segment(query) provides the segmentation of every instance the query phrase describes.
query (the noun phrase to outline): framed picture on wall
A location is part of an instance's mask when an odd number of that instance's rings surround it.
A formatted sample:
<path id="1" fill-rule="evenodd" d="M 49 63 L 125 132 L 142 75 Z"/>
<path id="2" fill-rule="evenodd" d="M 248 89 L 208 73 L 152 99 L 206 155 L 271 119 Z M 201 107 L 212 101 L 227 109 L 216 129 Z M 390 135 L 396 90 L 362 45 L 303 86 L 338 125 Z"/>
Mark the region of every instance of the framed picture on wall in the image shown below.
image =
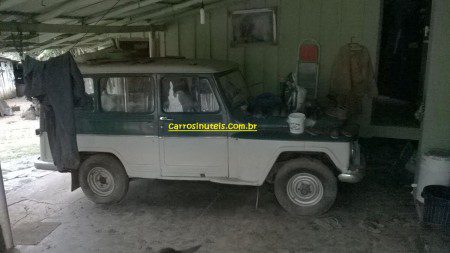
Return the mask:
<path id="1" fill-rule="evenodd" d="M 237 46 L 249 44 L 264 43 L 276 44 L 276 13 L 275 9 L 270 9 L 266 8 L 264 9 L 260 9 L 240 10 L 231 12 L 231 21 L 232 31 L 231 46 Z"/>

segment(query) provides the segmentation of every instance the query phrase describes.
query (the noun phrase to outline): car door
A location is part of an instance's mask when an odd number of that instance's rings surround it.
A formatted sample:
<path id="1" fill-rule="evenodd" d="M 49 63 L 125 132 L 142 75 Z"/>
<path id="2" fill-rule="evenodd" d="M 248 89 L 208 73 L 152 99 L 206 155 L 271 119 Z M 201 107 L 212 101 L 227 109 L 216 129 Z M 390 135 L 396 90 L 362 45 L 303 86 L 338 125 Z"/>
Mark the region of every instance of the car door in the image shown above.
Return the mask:
<path id="1" fill-rule="evenodd" d="M 154 76 L 146 74 L 116 74 L 108 76 L 96 76 L 95 83 L 98 88 L 97 92 L 93 94 L 95 107 L 94 111 L 86 113 L 77 118 L 78 143 L 80 151 L 112 153 L 120 159 L 130 177 L 156 178 L 160 177 L 159 154 L 158 124 L 155 98 L 156 88 Z"/>
<path id="2" fill-rule="evenodd" d="M 160 147 L 160 161 L 163 176 L 172 177 L 228 177 L 228 152 L 227 133 L 218 131 L 198 131 L 199 125 L 212 124 L 227 124 L 227 118 L 220 99 L 217 95 L 217 88 L 212 77 L 207 75 L 160 75 L 158 79 L 159 87 L 159 125 Z M 173 130 L 173 125 L 185 125 L 186 129 Z"/>

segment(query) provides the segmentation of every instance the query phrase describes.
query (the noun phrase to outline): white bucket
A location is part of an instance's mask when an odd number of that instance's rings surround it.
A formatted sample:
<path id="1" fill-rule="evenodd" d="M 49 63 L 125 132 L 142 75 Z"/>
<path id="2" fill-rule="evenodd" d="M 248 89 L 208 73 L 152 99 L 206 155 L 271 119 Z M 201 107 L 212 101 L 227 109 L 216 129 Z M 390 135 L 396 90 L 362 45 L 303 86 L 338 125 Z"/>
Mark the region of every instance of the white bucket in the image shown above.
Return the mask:
<path id="1" fill-rule="evenodd" d="M 434 151 L 432 151 L 424 155 L 421 160 L 420 165 L 416 174 L 416 179 L 417 185 L 415 190 L 414 188 L 414 193 L 415 197 L 419 202 L 424 203 L 424 199 L 421 195 L 423 188 L 429 185 L 437 185 L 450 186 L 450 156 Z"/>
<path id="2" fill-rule="evenodd" d="M 300 134 L 304 132 L 304 123 L 306 118 L 305 114 L 301 113 L 292 113 L 290 114 L 289 114 L 287 122 L 289 123 L 290 131 L 291 133 L 296 134 Z"/>

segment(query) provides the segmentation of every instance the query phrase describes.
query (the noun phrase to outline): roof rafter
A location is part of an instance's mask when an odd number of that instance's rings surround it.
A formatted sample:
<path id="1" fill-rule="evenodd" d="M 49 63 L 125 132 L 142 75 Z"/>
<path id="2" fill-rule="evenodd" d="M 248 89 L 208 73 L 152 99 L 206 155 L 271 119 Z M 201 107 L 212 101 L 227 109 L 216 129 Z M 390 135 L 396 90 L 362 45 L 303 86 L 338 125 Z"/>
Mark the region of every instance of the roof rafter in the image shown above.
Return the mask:
<path id="1" fill-rule="evenodd" d="M 142 1 L 134 2 L 126 5 L 117 7 L 105 15 L 104 16 L 103 18 L 108 18 L 116 16 L 129 11 L 147 6 L 153 4 L 163 1 L 161 0 L 144 0 Z"/>
<path id="2" fill-rule="evenodd" d="M 166 17 L 162 17 L 158 19 L 153 20 L 150 24 L 153 24 L 161 22 L 167 22 L 175 20 L 179 20 L 179 19 L 198 14 L 198 10 L 192 10 L 180 14 L 175 16 Z M 205 10 L 210 10 L 223 7 L 232 3 L 237 2 L 245 2 L 250 0 L 226 0 L 224 1 L 217 1 L 211 4 L 205 5 Z M 88 38 L 87 38 L 79 42 L 78 44 L 83 45 L 81 44 L 89 43 L 96 40 L 104 40 L 112 37 L 115 34 L 104 34 L 102 35 L 95 36 Z M 71 45 L 63 48 L 61 49 L 64 51 L 71 49 Z"/>
<path id="3" fill-rule="evenodd" d="M 161 1 L 163 0 L 147 0 L 145 1 L 140 2 L 140 5 L 135 3 L 120 6 L 115 8 L 115 12 L 113 8 L 113 10 L 115 15 L 117 15 L 138 8 L 144 4 L 144 5 L 148 5 L 152 3 L 156 3 Z M 106 16 L 105 11 L 101 11 L 94 15 L 84 21 L 85 24 L 90 24 L 98 22 L 103 16 Z M 124 25 L 128 22 L 123 21 L 126 19 L 123 19 L 118 21 L 110 20 L 104 20 L 104 25 L 106 24 L 117 25 Z M 49 41 L 57 37 L 62 34 L 56 34 L 52 35 L 49 35 L 45 36 L 45 40 L 47 40 L 43 42 Z M 37 47 L 40 49 L 35 50 L 31 50 L 31 52 L 34 52 L 38 50 L 42 50 L 41 47 Z M 51 42 L 52 45 L 58 42 L 58 40 Z M 64 41 L 63 42 L 67 41 L 67 38 L 64 38 L 60 40 Z M 78 39 L 75 35 L 74 40 Z M 78 2 L 81 0 L 76 1 Z M 125 20 L 128 21 L 128 19 Z M 48 14 L 47 17 L 49 16 Z"/>
<path id="4" fill-rule="evenodd" d="M 58 7 L 46 13 L 40 14 L 33 18 L 39 22 L 43 22 L 53 18 L 57 17 L 62 14 L 87 6 L 93 4 L 97 3 L 101 0 L 71 0 L 73 1 L 66 2 Z"/>
<path id="5" fill-rule="evenodd" d="M 7 22 L 0 22 L 0 31 L 17 32 L 30 32 L 53 33 L 67 33 L 69 32 L 73 34 L 80 33 L 122 33 L 141 32 L 156 31 L 160 31 L 165 30 L 163 26 L 148 25 L 144 26 L 116 26 L 94 25 L 77 25 L 57 24 L 29 23 Z"/>
<path id="6" fill-rule="evenodd" d="M 202 2 L 202 0 L 188 0 L 188 1 L 173 5 L 174 6 L 164 8 L 161 10 L 154 12 L 150 14 L 142 15 L 135 18 L 130 19 L 126 18 L 119 21 L 113 22 L 108 25 L 126 25 L 134 23 L 148 19 L 159 17 L 166 14 L 171 13 L 174 11 L 183 9 Z M 105 35 L 94 36 L 86 39 L 87 40 L 80 41 L 80 43 L 84 43 L 86 41 L 90 41 L 98 39 L 104 39 Z M 59 40 L 59 41 L 63 42 L 67 42 L 71 37 L 73 41 L 81 38 L 76 35 L 70 37 Z M 48 45 L 43 45 L 28 52 L 34 53 L 40 50 L 46 49 Z M 50 43 L 52 46 L 58 44 L 58 40 Z M 141 17 L 145 16 L 145 18 Z"/>

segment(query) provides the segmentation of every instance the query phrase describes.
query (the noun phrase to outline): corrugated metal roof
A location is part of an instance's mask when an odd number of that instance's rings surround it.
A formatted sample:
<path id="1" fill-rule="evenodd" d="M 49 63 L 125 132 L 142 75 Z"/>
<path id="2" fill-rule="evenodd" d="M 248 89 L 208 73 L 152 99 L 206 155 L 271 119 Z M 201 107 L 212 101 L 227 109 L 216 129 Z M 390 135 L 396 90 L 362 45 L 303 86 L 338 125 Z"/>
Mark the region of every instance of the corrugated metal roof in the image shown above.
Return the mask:
<path id="1" fill-rule="evenodd" d="M 196 8 L 200 8 L 202 1 L 207 6 L 231 0 L 0 0 L 0 21 L 4 24 L 11 22 L 39 24 L 38 23 L 64 25 L 99 25 L 118 26 L 141 25 L 153 24 L 164 18 L 177 15 Z M 19 29 L 22 33 L 14 32 L 6 29 L 14 29 L 2 27 L 0 38 L 0 52 L 10 52 L 20 48 L 29 53 L 38 53 L 47 48 L 67 48 L 69 44 L 74 44 L 79 40 L 78 46 L 89 45 L 98 40 L 104 40 L 106 36 L 90 33 L 84 36 L 79 36 L 68 29 L 66 30 L 62 29 L 60 33 L 51 33 L 41 30 L 35 33 Z"/>

